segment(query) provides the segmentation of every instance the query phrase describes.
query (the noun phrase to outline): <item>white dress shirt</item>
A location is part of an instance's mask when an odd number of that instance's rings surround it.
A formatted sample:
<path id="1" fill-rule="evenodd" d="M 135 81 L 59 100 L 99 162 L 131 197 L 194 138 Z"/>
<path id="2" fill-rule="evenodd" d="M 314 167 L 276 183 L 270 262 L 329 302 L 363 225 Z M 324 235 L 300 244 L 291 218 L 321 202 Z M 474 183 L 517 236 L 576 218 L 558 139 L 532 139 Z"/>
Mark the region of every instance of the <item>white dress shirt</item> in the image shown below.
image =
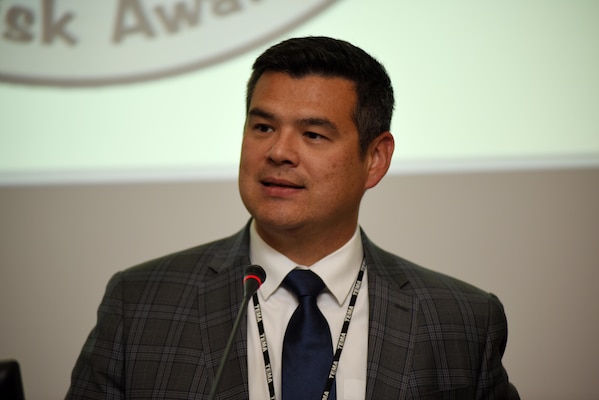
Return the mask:
<path id="1" fill-rule="evenodd" d="M 295 268 L 308 268 L 296 264 L 282 254 L 273 249 L 261 239 L 252 223 L 250 231 L 250 258 L 252 263 L 263 266 L 267 277 L 265 282 L 258 291 L 259 300 L 271 364 L 276 398 L 281 400 L 281 368 L 283 339 L 288 322 L 299 303 L 294 295 L 280 285 L 288 272 Z M 309 269 L 318 275 L 326 284 L 326 288 L 318 298 L 317 303 L 329 324 L 334 347 L 336 347 L 350 300 L 353 287 L 363 260 L 363 249 L 358 227 L 352 238 L 341 248 L 312 265 Z M 336 378 L 337 400 L 356 400 L 365 398 L 368 333 L 368 300 L 367 277 L 365 273 L 350 324 L 338 367 Z M 250 400 L 264 400 L 269 398 L 269 394 L 260 339 L 252 300 L 248 307 L 248 371 Z"/>

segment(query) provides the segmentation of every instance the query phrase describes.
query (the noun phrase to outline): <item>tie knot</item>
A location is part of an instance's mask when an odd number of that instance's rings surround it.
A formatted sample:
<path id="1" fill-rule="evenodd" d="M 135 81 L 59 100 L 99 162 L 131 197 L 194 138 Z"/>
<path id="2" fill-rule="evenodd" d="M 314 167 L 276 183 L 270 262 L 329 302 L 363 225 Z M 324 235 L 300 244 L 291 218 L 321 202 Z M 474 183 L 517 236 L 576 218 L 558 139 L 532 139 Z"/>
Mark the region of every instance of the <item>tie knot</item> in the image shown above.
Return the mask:
<path id="1" fill-rule="evenodd" d="M 315 297 L 324 289 L 325 285 L 319 276 L 309 270 L 305 270 L 295 269 L 289 273 L 282 282 L 283 286 L 295 294 L 298 298 L 304 296 L 311 296 Z"/>

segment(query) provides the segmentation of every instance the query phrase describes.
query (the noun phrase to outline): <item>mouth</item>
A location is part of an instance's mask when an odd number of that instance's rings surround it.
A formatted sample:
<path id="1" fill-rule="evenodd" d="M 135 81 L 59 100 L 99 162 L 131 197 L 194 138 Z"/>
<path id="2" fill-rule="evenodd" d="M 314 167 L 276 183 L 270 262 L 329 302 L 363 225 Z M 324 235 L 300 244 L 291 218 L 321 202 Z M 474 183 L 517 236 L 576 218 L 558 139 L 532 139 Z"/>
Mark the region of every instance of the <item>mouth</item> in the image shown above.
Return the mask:
<path id="1" fill-rule="evenodd" d="M 280 188 L 293 189 L 302 189 L 305 187 L 304 186 L 296 184 L 292 182 L 284 180 L 272 179 L 266 179 L 261 181 L 261 184 L 266 187 Z"/>

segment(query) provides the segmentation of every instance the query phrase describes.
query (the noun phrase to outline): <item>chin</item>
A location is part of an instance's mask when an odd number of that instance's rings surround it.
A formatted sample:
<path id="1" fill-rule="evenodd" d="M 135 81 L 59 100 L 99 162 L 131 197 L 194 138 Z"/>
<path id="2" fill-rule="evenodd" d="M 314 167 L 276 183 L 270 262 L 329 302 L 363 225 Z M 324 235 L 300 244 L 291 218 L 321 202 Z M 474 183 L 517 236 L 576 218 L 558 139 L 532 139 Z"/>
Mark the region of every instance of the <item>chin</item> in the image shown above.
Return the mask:
<path id="1" fill-rule="evenodd" d="M 299 222 L 296 218 L 292 218 L 288 216 L 282 215 L 279 213 L 273 213 L 263 214 L 257 213 L 259 214 L 252 214 L 252 215 L 258 226 L 265 230 L 274 231 L 281 231 L 292 230 L 298 228 L 302 225 L 300 220 Z"/>

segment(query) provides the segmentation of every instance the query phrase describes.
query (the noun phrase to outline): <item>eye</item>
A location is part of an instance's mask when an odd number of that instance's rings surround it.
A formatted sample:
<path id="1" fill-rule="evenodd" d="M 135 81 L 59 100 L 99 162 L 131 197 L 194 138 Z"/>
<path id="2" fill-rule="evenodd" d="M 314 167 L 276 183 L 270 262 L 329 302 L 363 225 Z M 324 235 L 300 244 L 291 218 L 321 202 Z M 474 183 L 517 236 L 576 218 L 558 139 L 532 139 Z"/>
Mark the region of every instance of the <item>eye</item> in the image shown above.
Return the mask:
<path id="1" fill-rule="evenodd" d="M 326 137 L 318 133 L 314 132 L 306 132 L 305 131 L 304 136 L 312 140 L 319 140 L 326 139 Z"/>
<path id="2" fill-rule="evenodd" d="M 257 131 L 261 132 L 266 133 L 274 131 L 274 129 L 270 126 L 266 124 L 260 123 L 254 125 L 254 129 Z"/>

